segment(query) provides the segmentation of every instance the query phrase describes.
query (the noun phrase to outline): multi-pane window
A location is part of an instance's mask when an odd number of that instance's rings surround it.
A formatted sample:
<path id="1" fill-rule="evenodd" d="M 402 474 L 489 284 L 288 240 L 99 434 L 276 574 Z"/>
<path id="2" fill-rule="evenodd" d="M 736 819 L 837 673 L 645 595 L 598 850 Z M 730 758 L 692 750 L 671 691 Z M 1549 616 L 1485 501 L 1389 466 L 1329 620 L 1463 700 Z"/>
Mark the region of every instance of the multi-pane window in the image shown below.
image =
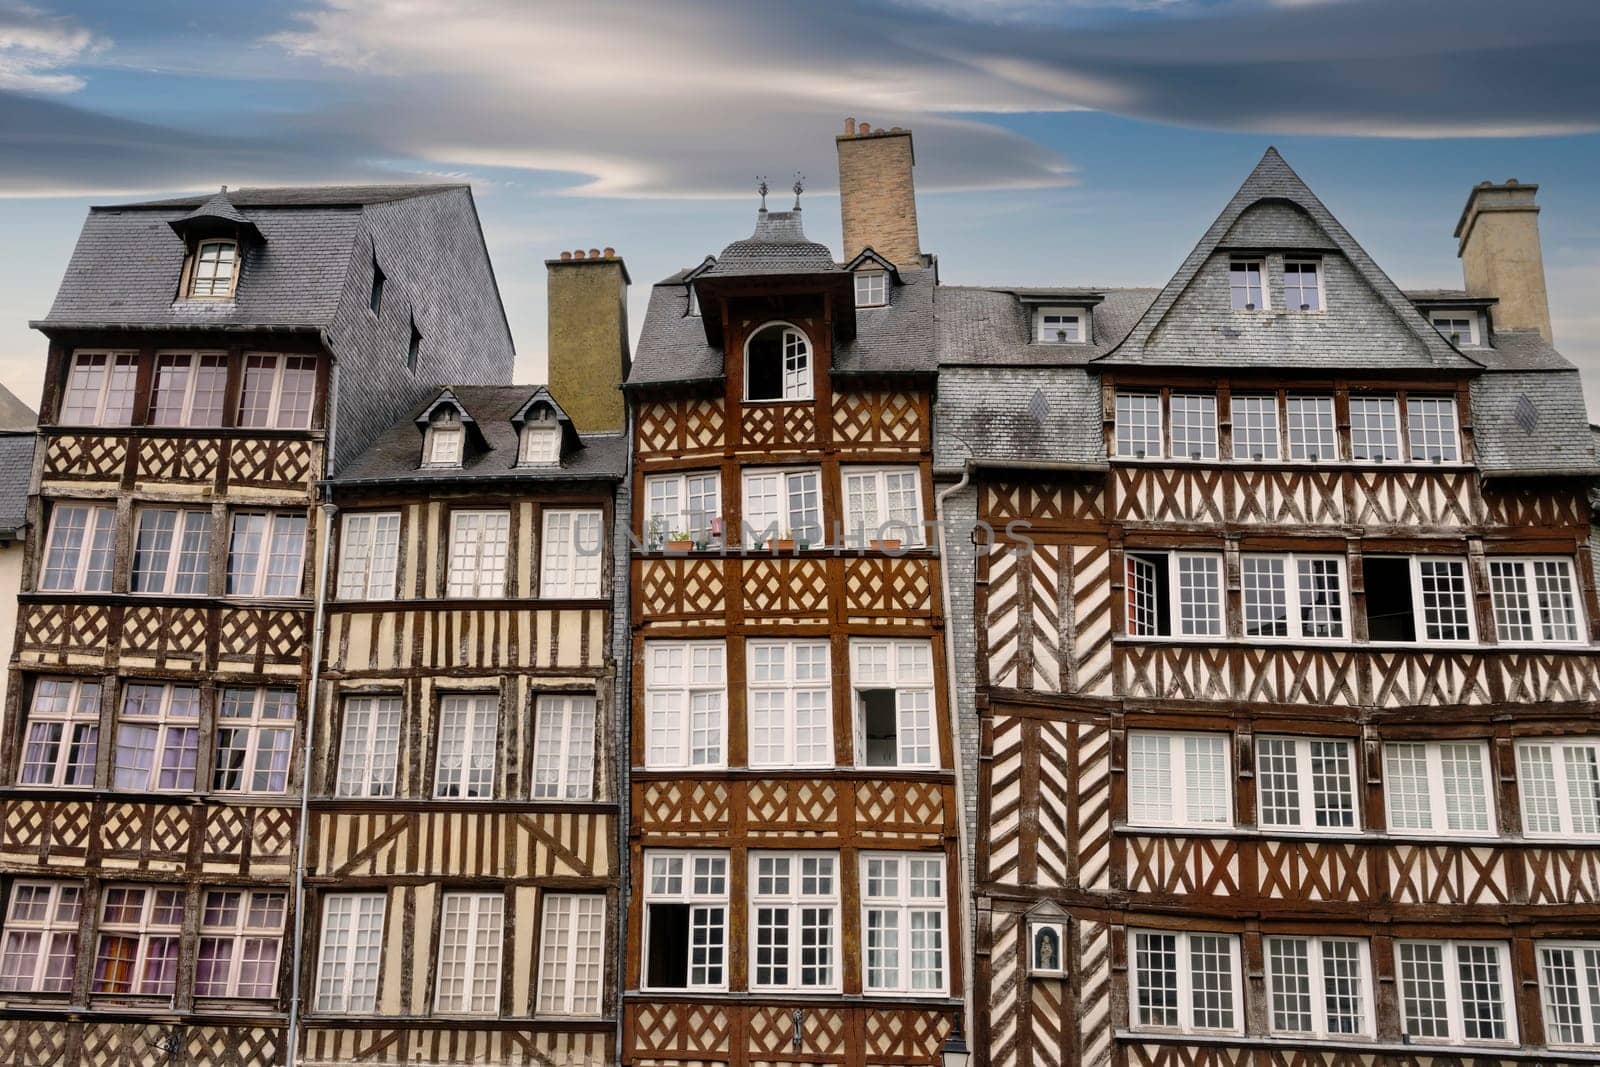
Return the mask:
<path id="1" fill-rule="evenodd" d="M 308 520 L 303 514 L 256 512 L 242 512 L 233 514 L 228 556 L 227 595 L 246 597 L 294 597 L 300 595 Z"/>
<path id="2" fill-rule="evenodd" d="M 1278 418 L 1278 399 L 1276 394 L 1235 394 L 1231 401 L 1233 436 L 1233 458 L 1237 460 L 1278 460 L 1280 456 L 1280 438 Z"/>
<path id="3" fill-rule="evenodd" d="M 1421 462 L 1456 462 L 1460 457 L 1459 452 L 1455 400 L 1449 397 L 1409 396 L 1407 400 L 1407 425 L 1411 460 Z"/>
<path id="4" fill-rule="evenodd" d="M 1332 396 L 1291 394 L 1286 397 L 1285 405 L 1290 459 L 1296 461 L 1335 461 L 1339 456 L 1334 403 Z"/>
<path id="5" fill-rule="evenodd" d="M 439 708 L 439 730 L 434 795 L 439 798 L 484 799 L 492 797 L 498 744 L 499 699 L 491 694 L 465 694 L 443 696 Z"/>
<path id="6" fill-rule="evenodd" d="M 1431 323 L 1439 333 L 1459 345 L 1470 346 L 1477 345 L 1477 320 L 1475 315 L 1459 313 L 1435 313 L 1430 318 Z"/>
<path id="7" fill-rule="evenodd" d="M 865 853 L 861 855 L 862 922 L 864 949 L 865 992 L 925 995 L 944 994 L 946 987 L 946 898 L 943 854 L 935 853 Z"/>
<path id="8" fill-rule="evenodd" d="M 1342 561 L 1337 557 L 1274 555 L 1245 555 L 1240 557 L 1240 580 L 1244 635 L 1248 637 L 1317 640 L 1346 638 L 1344 585 Z"/>
<path id="9" fill-rule="evenodd" d="M 832 736 L 831 675 L 827 641 L 752 641 L 747 644 L 747 695 L 750 766 L 771 768 L 828 766 L 834 763 Z"/>
<path id="10" fill-rule="evenodd" d="M 1374 1033 L 1368 943 L 1355 937 L 1267 936 L 1264 941 L 1270 1003 L 1270 1026 L 1273 1034 L 1310 1036 L 1337 1039 L 1355 1036 L 1370 1036 Z"/>
<path id="11" fill-rule="evenodd" d="M 1391 742 L 1384 745 L 1385 767 L 1384 791 L 1388 810 L 1388 830 L 1400 834 L 1435 833 L 1486 836 L 1494 834 L 1487 747 L 1479 741 L 1448 741 L 1444 742 Z"/>
<path id="12" fill-rule="evenodd" d="M 72 426 L 125 426 L 131 424 L 138 357 L 134 352 L 79 352 L 74 355 L 62 401 L 59 424 Z"/>
<path id="13" fill-rule="evenodd" d="M 1170 932 L 1130 930 L 1131 1024 L 1140 1029 L 1238 1032 L 1242 1027 L 1239 954 L 1238 938 L 1232 935 L 1196 932 Z"/>
<path id="14" fill-rule="evenodd" d="M 82 889 L 78 884 L 62 882 L 20 881 L 13 883 L 5 923 L 4 939 L 0 943 L 0 992 L 71 993 L 75 974 Z"/>
<path id="15" fill-rule="evenodd" d="M 376 1010 L 386 904 L 386 897 L 381 893 L 339 893 L 327 895 L 324 902 L 315 1009 L 319 1013 L 342 1014 L 366 1014 Z"/>
<path id="16" fill-rule="evenodd" d="M 539 954 L 537 1013 L 543 1015 L 597 1016 L 601 1013 L 604 964 L 604 897 L 597 894 L 547 893 L 542 900 L 542 926 Z"/>
<path id="17" fill-rule="evenodd" d="M 742 520 L 744 528 L 742 541 L 759 547 L 772 538 L 790 537 L 805 544 L 819 543 L 823 535 L 819 472 L 813 468 L 781 471 L 746 471 L 743 476 Z"/>
<path id="18" fill-rule="evenodd" d="M 287 788 L 295 715 L 295 690 L 288 688 L 251 687 L 222 689 L 215 734 L 216 738 L 213 786 L 214 791 L 266 794 L 282 794 Z"/>
<path id="19" fill-rule="evenodd" d="M 201 241 L 195 250 L 188 294 L 190 298 L 203 299 L 227 298 L 233 295 L 234 285 L 238 264 L 238 243 L 233 240 L 218 239 Z"/>
<path id="20" fill-rule="evenodd" d="M 62 678 L 39 678 L 35 683 L 28 715 L 18 778 L 19 784 L 61 787 L 88 787 L 94 784 L 99 735 L 101 684 L 96 681 Z"/>
<path id="21" fill-rule="evenodd" d="M 1566 559 L 1522 559 L 1490 558 L 1488 568 L 1498 639 L 1502 642 L 1574 643 L 1581 640 L 1580 619 L 1576 589 L 1570 561 Z"/>
<path id="22" fill-rule="evenodd" d="M 649 851 L 645 852 L 643 957 L 643 987 L 654 990 L 671 989 L 723 990 L 727 988 L 728 904 L 728 853 L 707 851 Z"/>
<path id="23" fill-rule="evenodd" d="M 1404 1035 L 1420 1043 L 1510 1043 L 1515 1041 L 1515 1019 L 1510 998 L 1512 981 L 1506 944 L 1495 942 L 1397 941 L 1395 946 L 1397 979 Z"/>
<path id="24" fill-rule="evenodd" d="M 1474 622 L 1465 560 L 1460 558 L 1367 556 L 1364 561 L 1368 634 L 1372 642 L 1414 642 L 1419 640 L 1465 642 L 1474 639 Z"/>
<path id="25" fill-rule="evenodd" d="M 1419 589 L 1423 631 L 1428 640 L 1463 641 L 1471 639 L 1471 608 L 1465 565 L 1460 559 L 1415 559 Z"/>
<path id="26" fill-rule="evenodd" d="M 546 466 L 559 464 L 561 457 L 562 432 L 558 426 L 541 426 L 529 425 L 524 428 L 521 435 L 521 450 L 520 461 L 523 465 L 536 466 Z"/>
<path id="27" fill-rule="evenodd" d="M 1217 458 L 1217 417 L 1216 396 L 1212 394 L 1175 393 L 1170 397 L 1171 453 L 1174 459 L 1208 460 Z"/>
<path id="28" fill-rule="evenodd" d="M 600 596 L 603 565 L 602 513 L 597 509 L 552 509 L 544 511 L 540 582 L 540 596 L 548 598 L 592 599 Z"/>
<path id="29" fill-rule="evenodd" d="M 462 465 L 464 453 L 465 431 L 461 424 L 453 421 L 448 412 L 440 420 L 429 428 L 427 465 L 438 467 L 458 467 Z"/>
<path id="30" fill-rule="evenodd" d="M 316 357 L 254 353 L 245 356 L 238 425 L 253 428 L 306 429 L 310 427 L 316 375 Z"/>
<path id="31" fill-rule="evenodd" d="M 224 423 L 227 376 L 227 357 L 221 354 L 161 353 L 156 358 L 151 388 L 149 424 L 156 426 L 215 427 Z"/>
<path id="32" fill-rule="evenodd" d="M 90 991 L 99 994 L 119 994 L 171 996 L 175 993 L 184 913 L 184 889 L 163 887 L 115 885 L 104 888 L 101 899 L 99 933 Z"/>
<path id="33" fill-rule="evenodd" d="M 454 597 L 497 598 L 505 595 L 509 547 L 509 512 L 502 510 L 489 511 L 456 511 L 451 514 L 447 595 Z"/>
<path id="34" fill-rule="evenodd" d="M 1592 1049 L 1600 1044 L 1600 941 L 1583 942 L 1541 942 L 1537 944 L 1538 968 L 1547 1043 L 1553 1046 L 1566 1046 Z"/>
<path id="35" fill-rule="evenodd" d="M 1525 832 L 1532 836 L 1600 838 L 1600 741 L 1593 738 L 1523 739 L 1517 743 L 1520 794 Z"/>
<path id="36" fill-rule="evenodd" d="M 746 352 L 746 399 L 753 401 L 807 400 L 812 399 L 812 377 L 809 342 L 804 334 L 796 328 L 782 324 L 771 324 L 757 331 L 748 342 Z"/>
<path id="37" fill-rule="evenodd" d="M 846 525 L 849 536 L 862 545 L 873 539 L 898 539 L 909 545 L 921 545 L 923 533 L 918 470 L 914 467 L 898 467 L 866 469 L 845 467 L 843 473 Z"/>
<path id="38" fill-rule="evenodd" d="M 282 891 L 217 889 L 204 893 L 196 961 L 194 993 L 198 997 L 226 997 L 260 999 L 275 997 L 288 894 Z"/>
<path id="39" fill-rule="evenodd" d="M 51 510 L 50 526 L 38 588 L 42 591 L 86 592 L 105 592 L 111 589 L 115 549 L 116 513 L 113 507 L 74 503 L 56 503 Z"/>
<path id="40" fill-rule="evenodd" d="M 646 766 L 653 769 L 725 766 L 726 698 L 725 645 L 714 641 L 674 642 L 646 642 L 645 665 Z"/>
<path id="41" fill-rule="evenodd" d="M 1128 393 L 1118 391 L 1115 402 L 1115 440 L 1117 456 L 1127 458 L 1160 458 L 1163 454 L 1163 432 L 1160 395 L 1153 393 Z"/>
<path id="42" fill-rule="evenodd" d="M 851 681 L 857 725 L 856 761 L 858 765 L 915 768 L 933 768 L 939 756 L 934 734 L 933 668 L 931 643 L 925 640 L 894 640 L 858 639 L 851 642 Z"/>
<path id="43" fill-rule="evenodd" d="M 1221 636 L 1224 632 L 1224 606 L 1222 582 L 1222 557 L 1219 553 L 1163 552 L 1128 552 L 1125 557 L 1127 576 L 1125 596 L 1127 632 L 1130 636 L 1171 636 L 1194 637 Z"/>
<path id="44" fill-rule="evenodd" d="M 1395 396 L 1353 396 L 1349 398 L 1351 432 L 1351 460 L 1358 462 L 1392 462 L 1400 459 L 1399 442 L 1398 407 Z"/>
<path id="45" fill-rule="evenodd" d="M 336 794 L 342 797 L 389 797 L 395 795 L 402 710 L 401 698 L 395 696 L 358 696 L 345 699 Z"/>
<path id="46" fill-rule="evenodd" d="M 204 595 L 208 592 L 211 558 L 212 515 L 209 511 L 146 507 L 138 510 L 134 541 L 130 590 L 136 593 L 186 595 Z"/>
<path id="47" fill-rule="evenodd" d="M 1352 831 L 1358 829 L 1355 757 L 1353 742 L 1341 738 L 1258 737 L 1256 772 L 1259 826 L 1326 832 Z"/>
<path id="48" fill-rule="evenodd" d="M 124 790 L 187 792 L 195 791 L 199 743 L 200 693 L 196 686 L 128 683 L 124 690 L 117 728 L 112 777 L 114 788 Z"/>
<path id="49" fill-rule="evenodd" d="M 1261 260 L 1233 260 L 1229 265 L 1230 306 L 1236 310 L 1265 309 L 1264 266 Z"/>
<path id="50" fill-rule="evenodd" d="M 1320 262 L 1313 260 L 1286 260 L 1284 266 L 1285 305 L 1292 310 L 1313 311 L 1322 310 L 1322 294 L 1319 280 Z"/>
<path id="51" fill-rule="evenodd" d="M 714 534 L 721 534 L 720 476 L 717 471 L 649 476 L 645 481 L 645 508 L 644 527 L 648 547 L 659 548 L 676 533 L 685 533 L 697 544 L 703 546 L 710 542 Z"/>
<path id="52" fill-rule="evenodd" d="M 1233 825 L 1233 772 L 1228 735 L 1131 731 L 1127 736 L 1127 774 L 1128 822 L 1133 825 L 1175 827 L 1223 827 Z"/>
<path id="53" fill-rule="evenodd" d="M 1041 308 L 1036 313 L 1038 343 L 1052 344 L 1067 343 L 1079 343 L 1085 340 L 1082 315 L 1081 311 L 1058 308 Z"/>
<path id="54" fill-rule="evenodd" d="M 855 307 L 877 307 L 887 304 L 887 272 L 882 270 L 857 270 L 854 275 Z"/>
<path id="55" fill-rule="evenodd" d="M 439 1014 L 470 1015 L 497 1015 L 499 1009 L 504 897 L 497 893 L 443 893 L 439 929 L 438 973 L 434 1009 Z"/>
<path id="56" fill-rule="evenodd" d="M 543 694 L 537 698 L 536 708 L 534 767 L 532 793 L 533 799 L 554 800 L 588 800 L 594 795 L 595 779 L 596 703 L 595 696 L 579 694 Z"/>
<path id="57" fill-rule="evenodd" d="M 839 990 L 839 898 L 838 855 L 818 852 L 783 853 L 752 851 L 750 855 L 750 961 L 752 989 L 814 992 Z"/>
<path id="58" fill-rule="evenodd" d="M 400 535 L 400 514 L 392 513 L 347 513 L 343 518 L 340 567 L 338 578 L 338 597 L 345 600 L 386 600 L 395 597 Z"/>

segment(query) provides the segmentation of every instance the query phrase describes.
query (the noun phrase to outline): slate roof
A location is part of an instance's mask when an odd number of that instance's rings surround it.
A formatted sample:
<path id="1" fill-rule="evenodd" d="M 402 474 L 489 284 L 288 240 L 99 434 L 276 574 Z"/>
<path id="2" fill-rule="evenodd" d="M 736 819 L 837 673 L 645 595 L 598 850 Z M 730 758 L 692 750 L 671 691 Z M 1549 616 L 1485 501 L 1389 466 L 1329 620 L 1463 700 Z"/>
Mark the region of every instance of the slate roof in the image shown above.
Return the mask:
<path id="1" fill-rule="evenodd" d="M 1159 290 L 1151 288 L 1106 289 L 1094 287 L 1048 288 L 941 286 L 936 299 L 938 361 L 941 366 L 1080 366 L 1112 350 L 1149 306 Z M 1040 344 L 1032 342 L 1033 307 L 1022 302 L 1021 295 L 1034 299 L 1057 299 L 1064 306 L 1087 303 L 1090 296 L 1102 300 L 1092 310 L 1092 337 L 1084 344 Z"/>
<path id="2" fill-rule="evenodd" d="M 1594 476 L 1600 473 L 1600 465 L 1590 431 L 1579 373 L 1574 369 L 1560 371 L 1506 372 L 1484 374 L 1471 383 L 1477 467 L 1487 476 L 1536 475 Z"/>
<path id="3" fill-rule="evenodd" d="M 764 207 L 759 210 L 756 227 L 751 237 L 730 243 L 705 273 L 706 277 L 738 277 L 762 275 L 838 274 L 842 269 L 835 261 L 828 246 L 806 239 L 802 225 L 802 210 L 797 206 L 789 211 L 769 211 Z"/>
<path id="4" fill-rule="evenodd" d="M 27 521 L 27 502 L 32 471 L 35 437 L 31 432 L 0 432 L 0 540 L 16 538 Z"/>
<path id="5" fill-rule="evenodd" d="M 1 383 L 0 385 L 0 432 L 13 431 L 23 431 L 31 433 L 37 425 L 37 413 Z"/>
<path id="6" fill-rule="evenodd" d="M 355 206 L 384 203 L 448 191 L 470 189 L 466 183 L 394 183 L 390 184 L 271 187 L 247 187 L 226 191 L 227 199 L 238 208 L 310 206 L 314 207 Z M 97 206 L 90 210 L 122 210 L 156 208 L 198 208 L 217 194 L 193 194 L 184 196 L 115 205 Z"/>
<path id="7" fill-rule="evenodd" d="M 626 473 L 627 449 L 623 432 L 582 434 L 582 447 L 568 452 L 560 466 L 516 466 L 519 433 L 511 421 L 542 386 L 520 385 L 462 385 L 436 387 L 434 398 L 447 390 L 469 414 L 484 436 L 490 450 L 469 455 L 461 468 L 421 467 L 423 435 L 415 421 L 422 409 L 414 410 L 378 436 L 371 445 L 350 462 L 330 483 L 336 488 L 399 483 L 442 484 L 491 480 L 521 483 L 557 483 L 579 481 L 620 481 Z"/>
<path id="8" fill-rule="evenodd" d="M 1029 367 L 999 364 L 990 366 L 957 366 L 940 370 L 939 395 L 934 408 L 934 469 L 955 472 L 968 462 L 1062 464 L 1087 468 L 1105 468 L 1099 378 L 1082 367 Z"/>

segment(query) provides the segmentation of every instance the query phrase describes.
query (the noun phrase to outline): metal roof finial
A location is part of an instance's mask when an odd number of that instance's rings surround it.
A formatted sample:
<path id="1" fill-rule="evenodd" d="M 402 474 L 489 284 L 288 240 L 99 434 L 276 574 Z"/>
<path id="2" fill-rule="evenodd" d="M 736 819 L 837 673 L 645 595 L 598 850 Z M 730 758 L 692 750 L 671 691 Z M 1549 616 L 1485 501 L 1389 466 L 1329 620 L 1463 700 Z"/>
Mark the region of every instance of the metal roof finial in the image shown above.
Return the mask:
<path id="1" fill-rule="evenodd" d="M 795 201 L 794 210 L 800 210 L 800 196 L 804 189 L 804 175 L 796 171 L 796 179 L 792 187 L 795 194 Z"/>
<path id="2" fill-rule="evenodd" d="M 766 176 L 758 176 L 758 189 L 761 199 L 761 211 L 767 211 L 766 199 L 769 189 Z"/>

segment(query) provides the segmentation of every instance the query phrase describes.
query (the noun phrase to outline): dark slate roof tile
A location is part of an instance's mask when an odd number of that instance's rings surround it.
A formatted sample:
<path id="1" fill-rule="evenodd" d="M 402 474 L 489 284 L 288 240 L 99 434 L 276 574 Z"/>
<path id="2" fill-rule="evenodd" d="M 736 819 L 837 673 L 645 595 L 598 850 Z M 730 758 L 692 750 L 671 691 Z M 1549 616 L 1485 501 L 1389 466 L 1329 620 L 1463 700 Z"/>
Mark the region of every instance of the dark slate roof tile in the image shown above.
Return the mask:
<path id="1" fill-rule="evenodd" d="M 936 298 L 938 360 L 941 366 L 1080 366 L 1115 348 L 1154 298 L 1156 289 L 1092 289 L 1088 288 L 1026 289 L 1011 287 L 940 286 Z M 1017 297 L 1022 294 L 1036 300 L 1058 298 L 1063 305 L 1072 305 L 1074 297 L 1082 301 L 1087 293 L 1104 297 L 1091 311 L 1092 338 L 1085 344 L 1037 344 L 1032 339 L 1032 310 Z"/>
<path id="2" fill-rule="evenodd" d="M 345 185 L 241 188 L 227 191 L 226 198 L 237 208 L 254 208 L 360 206 L 389 202 L 471 187 L 464 183 L 396 183 L 371 185 Z M 198 208 L 217 194 L 194 194 L 179 197 L 96 207 L 90 210 L 119 210 L 165 208 Z"/>
<path id="3" fill-rule="evenodd" d="M 938 399 L 934 408 L 934 467 L 941 470 L 957 470 L 969 461 L 1006 463 L 1037 462 L 1102 467 L 1106 464 L 1102 435 L 1100 379 L 1082 367 L 1029 367 L 998 365 L 949 367 L 940 372 Z"/>
<path id="4" fill-rule="evenodd" d="M 1486 373 L 1471 382 L 1471 389 L 1477 466 L 1488 475 L 1520 472 L 1583 475 L 1600 473 L 1589 425 L 1579 373 L 1574 369 L 1548 371 Z"/>
<path id="5" fill-rule="evenodd" d="M 27 520 L 27 503 L 32 471 L 35 437 L 32 432 L 20 433 L 0 433 L 0 536 L 11 534 L 24 526 Z"/>
<path id="6" fill-rule="evenodd" d="M 769 211 L 763 208 L 759 212 L 755 230 L 750 238 L 730 243 L 704 274 L 708 277 L 738 277 L 742 276 L 840 273 L 840 269 L 827 246 L 807 239 L 803 231 L 800 207 L 788 211 Z"/>

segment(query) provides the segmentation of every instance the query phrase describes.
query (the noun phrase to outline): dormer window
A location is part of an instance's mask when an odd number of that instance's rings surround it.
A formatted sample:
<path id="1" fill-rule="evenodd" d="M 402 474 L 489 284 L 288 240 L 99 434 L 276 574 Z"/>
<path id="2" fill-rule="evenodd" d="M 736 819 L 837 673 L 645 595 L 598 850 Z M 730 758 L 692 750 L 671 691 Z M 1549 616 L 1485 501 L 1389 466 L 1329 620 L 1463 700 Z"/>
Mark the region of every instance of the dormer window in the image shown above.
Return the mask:
<path id="1" fill-rule="evenodd" d="M 1458 346 L 1476 346 L 1480 344 L 1477 314 L 1459 311 L 1433 312 L 1430 318 L 1433 325 L 1441 334 Z"/>
<path id="2" fill-rule="evenodd" d="M 234 295 L 238 263 L 238 241 L 231 239 L 208 239 L 199 242 L 194 252 L 188 296 L 193 299 L 229 299 Z"/>
<path id="3" fill-rule="evenodd" d="M 1235 310 L 1259 310 L 1267 307 L 1263 281 L 1264 273 L 1262 260 L 1257 259 L 1231 261 L 1229 270 L 1231 306 Z"/>
<path id="4" fill-rule="evenodd" d="M 752 401 L 781 401 L 810 400 L 812 396 L 812 373 L 809 341 L 800 330 L 788 324 L 774 323 L 757 330 L 746 344 L 746 399 Z"/>
<path id="5" fill-rule="evenodd" d="M 559 426 L 553 424 L 547 425 L 529 425 L 524 428 L 522 435 L 522 448 L 520 462 L 525 465 L 554 465 L 559 463 L 561 448 L 561 432 Z"/>
<path id="6" fill-rule="evenodd" d="M 386 277 L 374 255 L 372 262 L 372 275 L 369 293 L 369 307 L 374 316 L 380 316 Z"/>
<path id="7" fill-rule="evenodd" d="M 454 409 L 443 409 L 429 428 L 426 450 L 426 465 L 432 467 L 461 467 L 464 450 L 464 429 Z"/>
<path id="8" fill-rule="evenodd" d="M 701 312 L 697 291 L 691 283 L 687 288 L 688 309 L 687 314 L 690 316 L 700 316 Z"/>
<path id="9" fill-rule="evenodd" d="M 1321 280 L 1320 263 L 1314 260 L 1286 260 L 1284 266 L 1285 305 L 1288 309 L 1304 311 L 1321 311 L 1324 305 Z"/>
<path id="10" fill-rule="evenodd" d="M 888 303 L 887 296 L 887 272 L 883 270 L 860 270 L 855 273 L 855 306 L 859 308 L 884 306 Z"/>
<path id="11" fill-rule="evenodd" d="M 1081 309 L 1055 307 L 1046 307 L 1035 310 L 1035 335 L 1039 344 L 1058 344 L 1081 343 L 1085 340 L 1084 314 Z"/>

